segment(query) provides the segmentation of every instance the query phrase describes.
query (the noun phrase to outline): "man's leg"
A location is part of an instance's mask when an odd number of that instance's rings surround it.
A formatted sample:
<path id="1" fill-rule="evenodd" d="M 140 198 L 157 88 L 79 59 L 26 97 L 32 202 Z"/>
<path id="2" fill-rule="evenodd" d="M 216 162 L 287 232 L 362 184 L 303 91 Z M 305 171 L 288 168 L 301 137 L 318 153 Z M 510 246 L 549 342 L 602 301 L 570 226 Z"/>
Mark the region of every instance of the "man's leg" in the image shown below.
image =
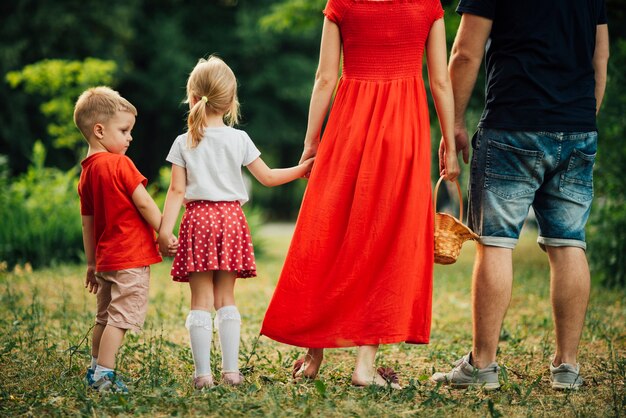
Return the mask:
<path id="1" fill-rule="evenodd" d="M 498 389 L 500 385 L 498 379 L 499 367 L 495 361 L 501 327 L 511 298 L 512 280 L 512 249 L 478 244 L 472 280 L 472 303 L 473 337 L 472 352 L 464 356 L 455 363 L 455 367 L 450 372 L 437 372 L 432 375 L 431 380 L 439 384 L 446 384 L 457 388 L 480 387 L 486 390 Z"/>
<path id="2" fill-rule="evenodd" d="M 484 368 L 495 361 L 501 327 L 511 299 L 513 273 L 512 268 L 512 249 L 477 244 L 477 250 L 474 267 L 472 283 L 472 306 L 473 330 L 472 365 L 478 368 Z"/>
<path id="3" fill-rule="evenodd" d="M 551 270 L 551 297 L 556 335 L 556 350 L 553 365 L 558 366 L 562 363 L 577 365 L 577 352 L 583 328 L 590 291 L 590 275 L 585 253 L 583 249 L 575 247 L 553 247 L 547 246 L 546 248 L 549 258 Z"/>

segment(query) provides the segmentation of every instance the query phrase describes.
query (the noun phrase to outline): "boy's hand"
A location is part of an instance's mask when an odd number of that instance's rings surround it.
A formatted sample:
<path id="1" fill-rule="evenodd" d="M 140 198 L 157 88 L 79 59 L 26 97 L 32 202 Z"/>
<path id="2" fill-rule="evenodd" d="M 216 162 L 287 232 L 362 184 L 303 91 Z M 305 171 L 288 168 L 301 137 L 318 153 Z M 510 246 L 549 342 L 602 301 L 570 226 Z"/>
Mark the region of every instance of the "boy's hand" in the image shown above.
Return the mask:
<path id="1" fill-rule="evenodd" d="M 171 257 L 175 255 L 179 246 L 178 240 L 174 235 L 167 236 L 163 234 L 159 234 L 158 240 L 159 250 L 163 256 L 169 256 Z"/>
<path id="2" fill-rule="evenodd" d="M 172 236 L 169 241 L 167 251 L 168 251 L 168 255 L 172 257 L 175 256 L 179 246 L 179 242 L 177 237 L 173 236 Z"/>
<path id="3" fill-rule="evenodd" d="M 88 266 L 87 269 L 85 281 L 85 288 L 87 288 L 89 293 L 91 293 L 96 294 L 98 290 L 99 286 L 97 280 L 95 276 L 95 267 L 93 266 Z"/>

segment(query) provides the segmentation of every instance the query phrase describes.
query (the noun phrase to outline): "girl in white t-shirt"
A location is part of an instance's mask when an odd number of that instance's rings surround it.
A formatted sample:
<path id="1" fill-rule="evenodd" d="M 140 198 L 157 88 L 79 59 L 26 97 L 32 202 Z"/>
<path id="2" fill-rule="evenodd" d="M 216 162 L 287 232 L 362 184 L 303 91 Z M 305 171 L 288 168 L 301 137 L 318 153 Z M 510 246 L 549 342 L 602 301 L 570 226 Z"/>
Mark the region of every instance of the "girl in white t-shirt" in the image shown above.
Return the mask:
<path id="1" fill-rule="evenodd" d="M 177 251 L 173 263 L 171 273 L 175 281 L 188 282 L 191 290 L 191 308 L 185 324 L 189 331 L 195 368 L 194 384 L 197 389 L 214 386 L 210 365 L 210 354 L 213 324 L 210 311 L 216 308 L 215 326 L 218 330 L 222 356 L 222 382 L 236 386 L 244 381 L 238 367 L 238 357 L 241 319 L 234 298 L 234 286 L 237 277 L 256 277 L 256 268 L 250 232 L 241 207 L 248 199 L 240 167 L 245 165 L 255 178 L 265 186 L 279 185 L 304 176 L 311 170 L 313 158 L 295 167 L 280 169 L 270 169 L 259 156 L 259 151 L 245 132 L 231 127 L 238 122 L 237 81 L 231 69 L 219 58 L 212 56 L 207 60 L 201 59 L 191 73 L 187 82 L 187 100 L 189 104 L 188 130 L 174 141 L 167 159 L 172 165 L 171 180 L 164 208 L 158 241 L 162 253 L 168 254 L 168 245 L 177 245 L 173 230 L 181 205 L 185 202 L 185 211 L 180 225 Z"/>

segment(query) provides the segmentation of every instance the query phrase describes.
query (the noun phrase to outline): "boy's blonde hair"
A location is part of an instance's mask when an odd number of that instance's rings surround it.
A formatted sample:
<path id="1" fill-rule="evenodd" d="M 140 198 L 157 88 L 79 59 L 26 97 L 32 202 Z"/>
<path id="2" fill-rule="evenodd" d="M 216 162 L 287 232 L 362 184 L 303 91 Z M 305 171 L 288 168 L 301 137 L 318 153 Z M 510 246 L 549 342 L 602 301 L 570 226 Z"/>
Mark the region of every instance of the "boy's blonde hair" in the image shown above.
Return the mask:
<path id="1" fill-rule="evenodd" d="M 87 89 L 81 94 L 77 100 L 74 111 L 74 122 L 84 137 L 88 140 L 92 132 L 93 126 L 97 123 L 104 123 L 114 116 L 117 111 L 125 111 L 137 116 L 137 109 L 128 100 L 124 98 L 116 91 L 106 86 L 100 86 Z"/>
<path id="2" fill-rule="evenodd" d="M 237 96 L 237 81 L 233 72 L 225 62 L 216 56 L 211 56 L 207 59 L 200 59 L 190 74 L 187 83 L 187 102 L 196 101 L 195 105 L 190 109 L 188 117 L 188 145 L 192 148 L 197 146 L 201 140 L 206 126 L 208 117 L 211 113 L 224 114 L 224 122 L 231 126 L 239 122 L 239 104 Z"/>

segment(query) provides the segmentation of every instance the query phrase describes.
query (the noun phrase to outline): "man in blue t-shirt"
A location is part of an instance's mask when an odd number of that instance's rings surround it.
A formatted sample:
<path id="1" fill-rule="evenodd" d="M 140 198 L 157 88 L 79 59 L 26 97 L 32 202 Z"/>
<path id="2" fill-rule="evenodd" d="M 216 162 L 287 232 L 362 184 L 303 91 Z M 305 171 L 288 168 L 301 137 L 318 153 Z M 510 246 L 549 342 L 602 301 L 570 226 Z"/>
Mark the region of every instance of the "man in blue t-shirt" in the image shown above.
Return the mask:
<path id="1" fill-rule="evenodd" d="M 556 333 L 556 351 L 550 365 L 551 384 L 554 389 L 577 389 L 583 384 L 577 361 L 577 354 L 589 296 L 590 276 L 585 253 L 585 226 L 593 198 L 592 172 L 597 146 L 596 116 L 604 94 L 608 56 L 608 33 L 605 0 L 535 0 L 515 1 L 493 0 L 460 0 L 457 11 L 462 17 L 452 51 L 449 69 L 455 97 L 455 134 L 457 147 L 468 163 L 469 147 L 464 114 L 484 55 L 486 64 L 486 97 L 484 110 L 471 144 L 473 149 L 469 190 L 469 226 L 480 236 L 473 275 L 473 350 L 462 358 L 451 372 L 434 374 L 432 380 L 456 387 L 478 386 L 488 390 L 499 388 L 496 354 L 501 327 L 511 298 L 512 278 L 512 250 L 516 245 L 522 226 L 532 205 L 539 228 L 538 244 L 548 253 L 551 272 L 551 295 Z"/>

